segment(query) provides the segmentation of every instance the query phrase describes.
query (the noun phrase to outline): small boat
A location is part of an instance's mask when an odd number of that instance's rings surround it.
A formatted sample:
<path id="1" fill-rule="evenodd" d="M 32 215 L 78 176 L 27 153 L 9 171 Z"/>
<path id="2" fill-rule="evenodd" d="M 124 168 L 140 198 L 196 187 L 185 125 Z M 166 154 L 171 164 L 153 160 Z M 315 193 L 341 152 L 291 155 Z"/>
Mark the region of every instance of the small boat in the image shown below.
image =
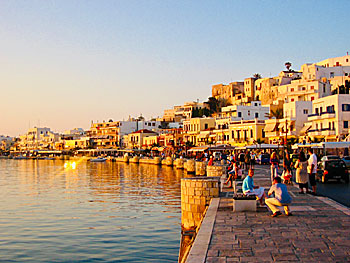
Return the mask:
<path id="1" fill-rule="evenodd" d="M 99 157 L 98 158 L 90 159 L 90 162 L 104 162 L 108 159 L 105 158 Z"/>

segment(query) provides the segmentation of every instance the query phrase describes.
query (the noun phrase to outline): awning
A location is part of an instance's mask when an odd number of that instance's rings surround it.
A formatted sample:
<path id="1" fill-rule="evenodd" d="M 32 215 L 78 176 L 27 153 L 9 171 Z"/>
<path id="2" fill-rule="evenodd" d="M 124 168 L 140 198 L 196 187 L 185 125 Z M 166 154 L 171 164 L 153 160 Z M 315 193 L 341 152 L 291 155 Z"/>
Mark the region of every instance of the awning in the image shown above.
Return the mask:
<path id="1" fill-rule="evenodd" d="M 265 132 L 270 132 L 274 131 L 277 125 L 277 123 L 269 123 L 268 125 L 267 123 L 264 129 Z"/>
<path id="2" fill-rule="evenodd" d="M 222 144 L 218 145 L 212 146 L 210 148 L 211 151 L 218 151 L 233 150 L 235 149 L 235 147 L 231 145 L 227 144 Z"/>
<path id="3" fill-rule="evenodd" d="M 247 149 L 278 149 L 279 147 L 279 145 L 273 144 L 266 144 L 262 143 L 264 144 L 260 144 L 250 145 L 245 148 Z"/>
<path id="4" fill-rule="evenodd" d="M 312 126 L 312 124 L 305 124 L 307 125 L 303 126 L 304 127 L 300 130 L 299 135 L 305 135 L 305 134 Z"/>
<path id="5" fill-rule="evenodd" d="M 199 147 L 194 147 L 188 150 L 189 152 L 193 152 L 204 151 L 208 149 L 210 147 L 208 146 L 197 146 Z"/>

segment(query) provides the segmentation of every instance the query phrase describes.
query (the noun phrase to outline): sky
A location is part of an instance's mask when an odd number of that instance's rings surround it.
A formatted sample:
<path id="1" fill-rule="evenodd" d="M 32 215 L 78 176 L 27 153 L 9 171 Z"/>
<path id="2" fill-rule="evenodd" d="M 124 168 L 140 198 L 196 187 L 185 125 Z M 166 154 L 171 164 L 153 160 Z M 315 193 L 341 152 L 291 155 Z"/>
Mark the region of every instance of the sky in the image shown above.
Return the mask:
<path id="1" fill-rule="evenodd" d="M 305 63 L 314 63 L 327 58 L 345 55 L 350 50 L 349 19 L 350 1 L 287 1 L 241 1 L 139 0 L 89 1 L 66 0 L 55 1 L 49 0 L 33 1 L 0 0 L 0 135 L 18 136 L 25 133 L 31 127 L 50 127 L 53 131 L 60 132 L 78 127 L 88 129 L 92 121 L 125 120 L 130 116 L 143 116 L 147 118 L 162 116 L 164 110 L 189 101 L 206 101 L 211 95 L 211 85 L 241 81 L 259 72 L 263 77 L 277 76 L 283 68 L 286 61 L 292 62 L 292 68 L 297 70 Z"/>

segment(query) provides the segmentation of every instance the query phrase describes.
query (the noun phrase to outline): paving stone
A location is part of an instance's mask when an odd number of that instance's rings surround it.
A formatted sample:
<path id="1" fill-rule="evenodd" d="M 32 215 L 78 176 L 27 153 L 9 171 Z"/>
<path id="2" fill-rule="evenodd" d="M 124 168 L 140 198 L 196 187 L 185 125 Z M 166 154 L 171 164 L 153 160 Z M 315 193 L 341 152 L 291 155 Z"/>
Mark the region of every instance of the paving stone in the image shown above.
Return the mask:
<path id="1" fill-rule="evenodd" d="M 308 195 L 297 195 L 298 189 L 292 186 L 287 186 L 293 197 L 292 207 L 296 207 L 292 217 L 280 216 L 272 219 L 269 211 L 246 212 L 236 213 L 232 212 L 232 198 L 221 198 L 214 225 L 212 236 L 207 254 L 206 262 L 281 262 L 296 261 L 309 263 L 314 262 L 350 262 L 350 216 L 331 206 L 333 203 L 326 198 L 321 198 Z M 257 166 L 254 179 L 256 185 L 264 186 L 267 191 L 270 183 L 268 167 Z M 223 190 L 227 192 L 228 188 Z"/>

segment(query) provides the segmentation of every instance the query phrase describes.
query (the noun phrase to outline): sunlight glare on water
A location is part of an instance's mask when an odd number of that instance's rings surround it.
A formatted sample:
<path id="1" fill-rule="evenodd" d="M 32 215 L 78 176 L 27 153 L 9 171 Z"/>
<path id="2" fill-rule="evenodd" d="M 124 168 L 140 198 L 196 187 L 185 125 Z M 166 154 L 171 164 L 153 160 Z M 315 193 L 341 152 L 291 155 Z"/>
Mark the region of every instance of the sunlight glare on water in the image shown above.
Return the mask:
<path id="1" fill-rule="evenodd" d="M 0 189 L 2 198 L 0 224 L 1 237 L 0 242 L 0 261 L 33 262 L 169 262 L 177 262 L 180 236 L 181 216 L 180 201 L 180 181 L 183 171 L 154 165 L 143 165 L 105 162 L 107 163 L 70 162 L 47 160 L 0 160 Z"/>

